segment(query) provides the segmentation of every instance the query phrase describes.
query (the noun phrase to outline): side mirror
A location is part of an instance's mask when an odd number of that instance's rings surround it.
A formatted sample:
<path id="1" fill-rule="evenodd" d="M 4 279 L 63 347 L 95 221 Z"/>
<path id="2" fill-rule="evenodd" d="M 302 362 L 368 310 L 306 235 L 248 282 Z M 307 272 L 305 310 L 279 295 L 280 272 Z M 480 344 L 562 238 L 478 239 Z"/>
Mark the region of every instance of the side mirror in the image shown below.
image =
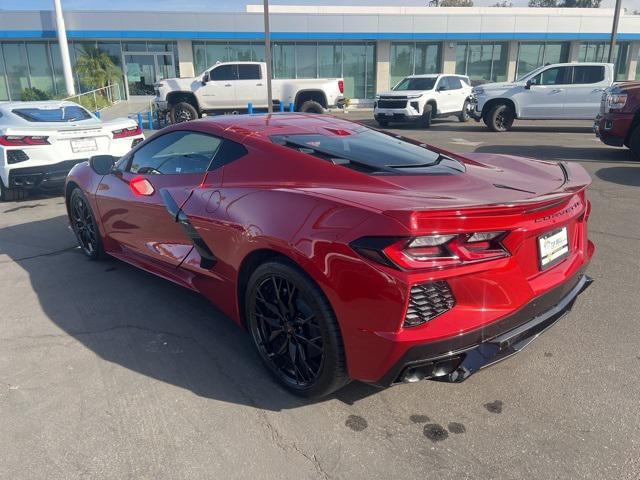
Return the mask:
<path id="1" fill-rule="evenodd" d="M 204 85 L 206 85 L 210 80 L 209 72 L 208 71 L 203 74 L 202 83 Z"/>
<path id="2" fill-rule="evenodd" d="M 531 79 L 527 80 L 527 81 L 524 86 L 525 89 L 530 90 L 532 85 L 533 84 Z"/>
<path id="3" fill-rule="evenodd" d="M 115 165 L 116 159 L 113 155 L 97 155 L 90 158 L 89 163 L 91 167 L 97 174 L 102 175 L 106 175 L 110 173 Z"/>

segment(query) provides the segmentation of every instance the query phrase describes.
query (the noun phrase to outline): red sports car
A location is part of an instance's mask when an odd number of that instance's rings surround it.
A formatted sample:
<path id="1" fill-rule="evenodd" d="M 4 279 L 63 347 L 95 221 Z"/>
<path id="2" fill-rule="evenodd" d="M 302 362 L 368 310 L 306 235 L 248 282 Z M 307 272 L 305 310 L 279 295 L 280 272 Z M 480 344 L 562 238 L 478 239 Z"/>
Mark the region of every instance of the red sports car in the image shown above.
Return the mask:
<path id="1" fill-rule="evenodd" d="M 400 136 L 336 118 L 303 114 L 275 114 L 214 117 L 168 127 L 141 143 L 121 159 L 101 155 L 73 168 L 66 182 L 66 201 L 70 223 L 85 254 L 92 260 L 111 255 L 204 295 L 251 334 L 259 353 L 274 377 L 292 392 L 312 398 L 327 395 L 354 379 L 383 386 L 426 379 L 456 382 L 518 351 L 561 317 L 591 280 L 584 273 L 595 247 L 587 238 L 589 176 L 579 164 L 534 160 L 494 154 L 457 154 Z"/>

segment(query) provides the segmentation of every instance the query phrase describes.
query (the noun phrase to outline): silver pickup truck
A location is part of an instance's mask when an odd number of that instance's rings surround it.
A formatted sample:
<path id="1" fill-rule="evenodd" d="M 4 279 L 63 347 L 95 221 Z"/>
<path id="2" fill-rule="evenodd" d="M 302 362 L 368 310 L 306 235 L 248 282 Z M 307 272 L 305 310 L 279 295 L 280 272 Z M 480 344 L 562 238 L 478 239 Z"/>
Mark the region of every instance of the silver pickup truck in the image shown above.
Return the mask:
<path id="1" fill-rule="evenodd" d="M 199 118 L 203 113 L 236 111 L 246 109 L 249 102 L 256 108 L 267 108 L 266 64 L 262 62 L 226 62 L 215 64 L 197 77 L 164 79 L 155 86 L 155 104 L 159 111 L 168 113 L 172 124 Z M 284 104 L 286 108 L 293 102 L 295 111 L 315 113 L 324 113 L 325 109 L 336 106 L 343 101 L 344 81 L 340 78 L 321 78 L 317 79 L 272 79 L 272 94 L 275 105 Z"/>

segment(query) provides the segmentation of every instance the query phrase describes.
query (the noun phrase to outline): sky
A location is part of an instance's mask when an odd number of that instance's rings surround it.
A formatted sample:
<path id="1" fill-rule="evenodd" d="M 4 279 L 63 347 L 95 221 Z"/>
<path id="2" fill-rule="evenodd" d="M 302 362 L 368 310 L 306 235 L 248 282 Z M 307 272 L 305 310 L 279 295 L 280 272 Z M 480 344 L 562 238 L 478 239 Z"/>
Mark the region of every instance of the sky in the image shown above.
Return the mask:
<path id="1" fill-rule="evenodd" d="M 158 10 L 210 11 L 214 10 L 227 11 L 244 11 L 247 4 L 261 4 L 261 0 L 247 1 L 243 0 L 111 0 L 107 2 L 103 0 L 62 0 L 63 9 L 76 10 Z M 271 5 L 367 5 L 385 6 L 389 5 L 406 6 L 425 6 L 429 0 L 350 0 L 346 1 L 332 0 L 270 0 Z M 53 10 L 53 0 L 0 0 L 0 9 L 13 10 Z M 623 0 L 623 7 L 631 11 L 640 9 L 640 0 Z M 474 0 L 475 6 L 490 6 L 497 0 Z M 615 0 L 602 0 L 602 7 L 611 7 L 615 6 Z M 515 6 L 527 6 L 528 0 L 511 0 Z"/>

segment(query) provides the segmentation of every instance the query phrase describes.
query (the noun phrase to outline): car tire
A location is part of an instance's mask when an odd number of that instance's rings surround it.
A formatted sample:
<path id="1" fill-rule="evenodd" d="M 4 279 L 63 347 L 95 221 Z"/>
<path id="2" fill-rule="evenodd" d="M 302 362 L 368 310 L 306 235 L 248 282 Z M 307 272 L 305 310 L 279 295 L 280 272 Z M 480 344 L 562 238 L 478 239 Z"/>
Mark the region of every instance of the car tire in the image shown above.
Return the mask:
<path id="1" fill-rule="evenodd" d="M 423 128 L 430 128 L 432 120 L 433 110 L 433 108 L 431 104 L 425 104 L 423 112 L 419 120 L 419 125 Z"/>
<path id="2" fill-rule="evenodd" d="M 276 260 L 264 263 L 257 267 L 248 281 L 245 298 L 246 321 L 257 349 L 268 370 L 278 382 L 294 395 L 310 398 L 325 397 L 349 383 L 341 333 L 334 312 L 322 291 L 305 273 L 292 263 Z"/>
<path id="3" fill-rule="evenodd" d="M 311 100 L 303 102 L 299 109 L 299 111 L 303 113 L 324 114 L 325 110 L 323 106 L 318 102 Z"/>
<path id="4" fill-rule="evenodd" d="M 377 123 L 378 123 L 379 127 L 384 128 L 388 127 L 389 123 L 389 121 L 385 119 L 376 119 Z"/>
<path id="5" fill-rule="evenodd" d="M 638 125 L 632 132 L 629 139 L 628 145 L 631 151 L 632 155 L 635 160 L 640 161 L 640 125 Z"/>
<path id="6" fill-rule="evenodd" d="M 27 197 L 27 191 L 22 188 L 11 188 L 5 187 L 5 186 L 1 178 L 0 180 L 0 200 L 6 202 L 22 200 Z"/>
<path id="7" fill-rule="evenodd" d="M 459 121 L 463 123 L 468 122 L 470 118 L 469 111 L 469 106 L 470 104 L 468 100 L 465 100 L 461 111 L 459 115 L 458 116 Z"/>
<path id="8" fill-rule="evenodd" d="M 94 214 L 86 197 L 80 188 L 76 187 L 71 193 L 67 205 L 69 218 L 71 226 L 82 252 L 91 260 L 101 260 L 106 256 L 99 230 Z"/>
<path id="9" fill-rule="evenodd" d="M 198 119 L 199 115 L 195 107 L 191 104 L 187 102 L 180 102 L 171 106 L 170 113 L 170 119 L 172 124 L 180 123 L 184 122 Z"/>
<path id="10" fill-rule="evenodd" d="M 484 120 L 486 125 L 491 131 L 498 132 L 505 132 L 511 129 L 514 119 L 513 109 L 506 104 L 502 103 L 492 106 L 485 116 Z"/>

